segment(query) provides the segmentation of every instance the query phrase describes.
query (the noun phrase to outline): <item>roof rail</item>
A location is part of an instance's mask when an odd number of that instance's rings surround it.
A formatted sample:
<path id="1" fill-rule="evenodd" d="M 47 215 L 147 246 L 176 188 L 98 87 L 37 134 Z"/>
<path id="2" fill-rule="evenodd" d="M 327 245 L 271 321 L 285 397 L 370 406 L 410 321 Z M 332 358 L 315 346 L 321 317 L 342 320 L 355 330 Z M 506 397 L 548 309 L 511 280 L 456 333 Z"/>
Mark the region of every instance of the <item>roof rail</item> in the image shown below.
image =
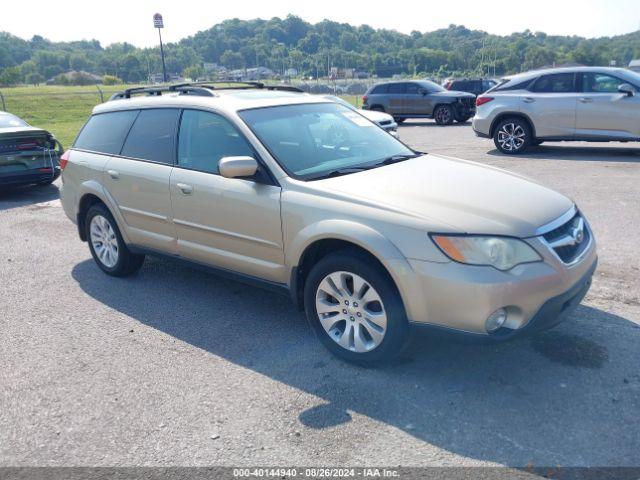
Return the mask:
<path id="1" fill-rule="evenodd" d="M 214 96 L 213 90 L 238 89 L 262 89 L 272 91 L 286 91 L 300 93 L 304 93 L 304 90 L 294 86 L 288 85 L 266 85 L 261 82 L 249 81 L 230 81 L 210 82 L 205 81 L 201 82 L 190 82 L 168 85 L 153 86 L 133 87 L 120 92 L 116 92 L 110 97 L 109 101 L 121 99 L 129 99 L 134 95 L 145 94 L 148 96 L 160 96 L 165 92 L 176 92 L 187 95 Z M 229 84 L 234 86 L 214 86 L 219 83 L 222 84 Z"/>

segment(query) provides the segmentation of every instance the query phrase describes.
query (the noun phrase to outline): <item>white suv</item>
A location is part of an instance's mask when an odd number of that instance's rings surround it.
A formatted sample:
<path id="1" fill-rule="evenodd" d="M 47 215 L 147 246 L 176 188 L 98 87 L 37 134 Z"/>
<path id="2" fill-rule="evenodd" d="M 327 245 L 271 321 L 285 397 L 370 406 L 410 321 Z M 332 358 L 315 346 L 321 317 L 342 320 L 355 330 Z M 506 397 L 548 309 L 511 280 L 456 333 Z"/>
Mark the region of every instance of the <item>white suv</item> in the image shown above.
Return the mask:
<path id="1" fill-rule="evenodd" d="M 506 78 L 497 86 L 477 98 L 473 128 L 478 136 L 494 139 L 496 147 L 503 153 L 515 154 L 524 152 L 530 145 L 538 145 L 545 141 L 640 141 L 640 74 L 625 69 L 598 67 L 581 67 L 577 68 L 561 68 L 529 72 Z"/>

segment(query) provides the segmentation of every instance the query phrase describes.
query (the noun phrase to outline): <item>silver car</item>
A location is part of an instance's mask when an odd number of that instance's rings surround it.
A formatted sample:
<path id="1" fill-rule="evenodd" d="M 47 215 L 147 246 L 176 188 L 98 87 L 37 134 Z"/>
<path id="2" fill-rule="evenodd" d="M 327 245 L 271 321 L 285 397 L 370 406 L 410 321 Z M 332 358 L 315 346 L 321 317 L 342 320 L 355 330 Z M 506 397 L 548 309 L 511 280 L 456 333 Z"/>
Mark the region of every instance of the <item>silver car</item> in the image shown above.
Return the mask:
<path id="1" fill-rule="evenodd" d="M 339 97 L 331 95 L 323 95 L 322 98 L 339 103 L 352 110 L 357 112 L 376 124 L 393 136 L 399 139 L 399 135 L 397 131 L 398 125 L 392 115 L 379 111 L 360 109 L 358 109 L 345 100 Z"/>
<path id="2" fill-rule="evenodd" d="M 493 138 L 497 149 L 504 153 L 515 154 L 524 152 L 529 146 L 538 145 L 545 141 L 640 141 L 640 74 L 624 69 L 600 67 L 581 67 L 534 71 L 506 78 L 497 86 L 477 98 L 476 103 L 477 108 L 472 127 L 479 137 Z"/>
<path id="3" fill-rule="evenodd" d="M 350 108 L 315 96 L 289 92 L 240 90 L 184 85 L 131 89 L 96 107 L 71 149 L 62 156 L 62 204 L 100 269 L 110 276 L 131 275 L 142 267 L 145 255 L 158 255 L 187 261 L 222 274 L 288 294 L 305 314 L 324 346 L 343 359 L 363 363 L 379 363 L 399 353 L 415 328 L 438 328 L 497 341 L 555 325 L 581 300 L 589 287 L 596 263 L 595 239 L 584 216 L 569 198 L 519 175 L 464 160 L 413 151 Z"/>

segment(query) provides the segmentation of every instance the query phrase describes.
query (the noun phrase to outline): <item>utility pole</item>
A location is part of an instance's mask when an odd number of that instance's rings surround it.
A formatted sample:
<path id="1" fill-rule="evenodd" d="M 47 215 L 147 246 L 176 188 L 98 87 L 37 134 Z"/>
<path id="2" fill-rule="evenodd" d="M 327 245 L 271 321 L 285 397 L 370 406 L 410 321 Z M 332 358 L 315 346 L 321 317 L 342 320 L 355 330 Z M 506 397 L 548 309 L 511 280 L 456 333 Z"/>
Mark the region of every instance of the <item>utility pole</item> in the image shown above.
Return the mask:
<path id="1" fill-rule="evenodd" d="M 161 57 L 162 61 L 163 75 L 163 83 L 166 83 L 168 79 L 167 78 L 165 60 L 162 39 L 161 34 L 161 30 L 163 27 L 163 16 L 159 13 L 153 14 L 154 27 L 158 29 L 160 44 Z"/>

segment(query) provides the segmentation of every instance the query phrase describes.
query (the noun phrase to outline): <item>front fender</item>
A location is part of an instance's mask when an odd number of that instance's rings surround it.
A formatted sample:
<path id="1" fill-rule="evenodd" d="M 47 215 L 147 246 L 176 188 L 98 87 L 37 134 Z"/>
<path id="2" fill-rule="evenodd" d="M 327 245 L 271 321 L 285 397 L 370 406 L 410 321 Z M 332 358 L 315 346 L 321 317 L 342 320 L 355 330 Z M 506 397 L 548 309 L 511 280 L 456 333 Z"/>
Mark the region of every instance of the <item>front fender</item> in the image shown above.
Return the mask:
<path id="1" fill-rule="evenodd" d="M 309 246 L 320 240 L 340 240 L 352 243 L 362 248 L 370 253 L 380 261 L 390 275 L 399 291 L 409 319 L 420 318 L 419 312 L 423 312 L 425 307 L 422 293 L 421 295 L 415 273 L 407 260 L 393 243 L 379 232 L 369 226 L 350 220 L 334 219 L 336 220 L 323 220 L 307 226 L 297 233 L 287 249 L 286 260 L 293 269 L 298 266 L 303 255 Z"/>

